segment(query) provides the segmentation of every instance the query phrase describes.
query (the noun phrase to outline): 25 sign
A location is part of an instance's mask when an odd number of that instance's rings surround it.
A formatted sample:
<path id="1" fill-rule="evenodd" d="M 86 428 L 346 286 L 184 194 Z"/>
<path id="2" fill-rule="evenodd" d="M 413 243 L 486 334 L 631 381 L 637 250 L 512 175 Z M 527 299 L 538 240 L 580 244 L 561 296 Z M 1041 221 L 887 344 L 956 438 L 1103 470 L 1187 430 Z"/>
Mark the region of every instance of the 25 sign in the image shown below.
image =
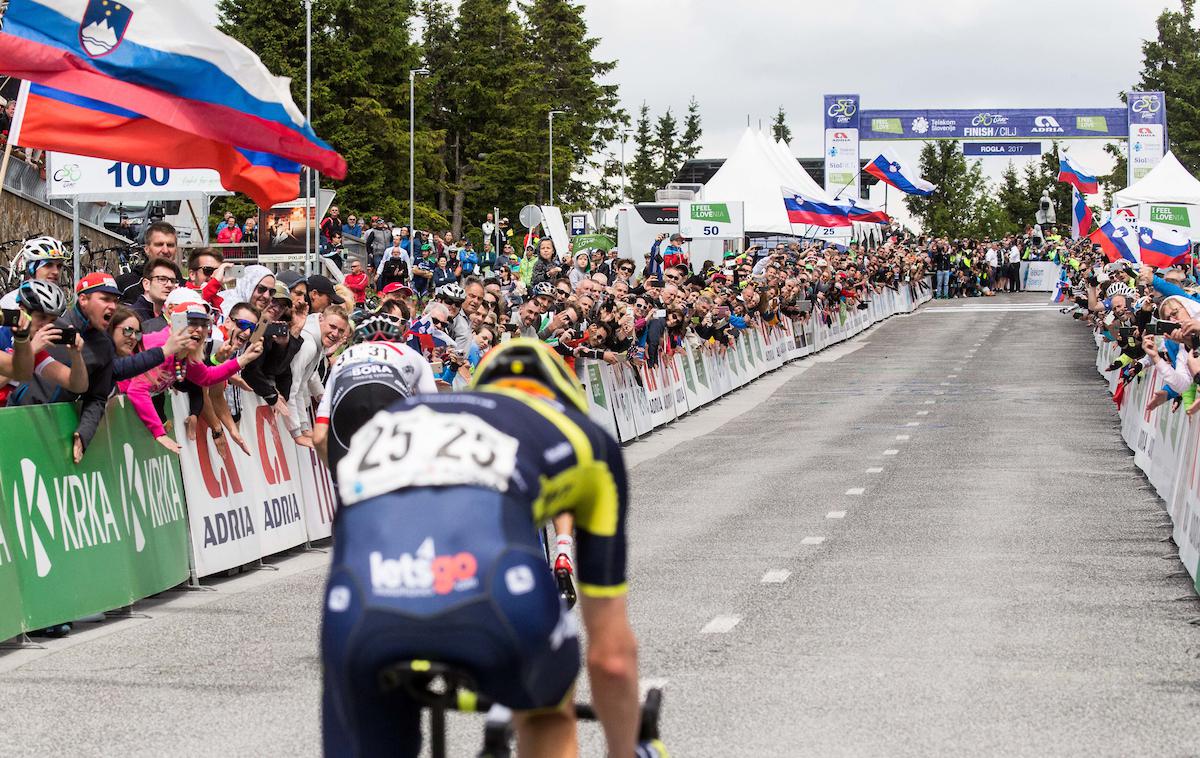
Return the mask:
<path id="1" fill-rule="evenodd" d="M 162 187 L 168 183 L 170 178 L 170 169 L 158 167 L 149 167 L 145 165 L 115 162 L 107 169 L 106 173 L 113 176 L 114 186 L 119 189 L 126 184 L 131 187 L 142 187 L 148 182 L 153 186 Z"/>

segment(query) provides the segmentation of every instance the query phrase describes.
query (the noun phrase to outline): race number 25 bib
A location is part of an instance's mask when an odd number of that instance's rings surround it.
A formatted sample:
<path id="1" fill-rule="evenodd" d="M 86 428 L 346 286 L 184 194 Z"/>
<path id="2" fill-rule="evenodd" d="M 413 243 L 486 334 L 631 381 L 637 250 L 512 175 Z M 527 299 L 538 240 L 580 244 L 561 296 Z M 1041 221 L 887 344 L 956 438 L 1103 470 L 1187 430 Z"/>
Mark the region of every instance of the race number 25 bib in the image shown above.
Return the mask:
<path id="1" fill-rule="evenodd" d="M 338 469 L 339 488 L 343 504 L 348 505 L 393 491 L 411 487 L 473 485 L 505 492 L 516 465 L 518 440 L 497 430 L 479 417 L 464 413 L 441 413 L 424 406 L 402 411 L 379 413 L 353 436 L 348 454 L 340 461 Z"/>

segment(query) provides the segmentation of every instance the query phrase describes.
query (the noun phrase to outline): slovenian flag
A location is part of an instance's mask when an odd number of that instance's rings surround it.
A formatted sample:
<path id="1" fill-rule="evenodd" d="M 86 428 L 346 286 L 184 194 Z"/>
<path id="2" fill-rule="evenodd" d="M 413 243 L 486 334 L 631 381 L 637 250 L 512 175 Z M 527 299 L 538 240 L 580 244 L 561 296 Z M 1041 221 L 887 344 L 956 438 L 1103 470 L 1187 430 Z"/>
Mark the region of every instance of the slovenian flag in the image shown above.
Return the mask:
<path id="1" fill-rule="evenodd" d="M 1080 192 L 1086 194 L 1094 194 L 1098 192 L 1098 183 L 1096 177 L 1086 172 L 1068 156 L 1064 154 L 1060 159 L 1060 167 L 1057 181 L 1069 183 Z"/>
<path id="2" fill-rule="evenodd" d="M 855 197 L 835 200 L 835 204 L 844 210 L 848 218 L 853 222 L 886 224 L 890 222 L 890 217 L 881 209 Z"/>
<path id="3" fill-rule="evenodd" d="M 1137 263 L 1138 259 L 1130 245 L 1132 235 L 1129 226 L 1114 224 L 1111 217 L 1088 237 L 1093 244 L 1099 245 L 1110 263 L 1123 260 Z"/>
<path id="4" fill-rule="evenodd" d="M 1072 221 L 1072 238 L 1077 240 L 1088 236 L 1093 222 L 1093 213 L 1086 203 L 1078 188 L 1073 188 Z"/>
<path id="5" fill-rule="evenodd" d="M 865 166 L 863 170 L 867 173 L 907 194 L 922 196 L 928 196 L 935 190 L 936 186 L 917 175 L 916 167 L 909 166 L 901 162 L 891 149 L 885 149 Z"/>
<path id="6" fill-rule="evenodd" d="M 1142 261 L 1157 268 L 1165 268 L 1187 259 L 1191 251 L 1191 242 L 1178 228 L 1152 222 L 1142 222 L 1139 231 L 1139 242 Z"/>
<path id="7" fill-rule="evenodd" d="M 9 0 L 0 37 L 0 73 L 115 106 L 173 130 L 254 153 L 263 153 L 312 167 L 338 180 L 346 175 L 346 160 L 317 136 L 291 98 L 289 79 L 272 75 L 252 51 L 212 27 L 197 11 L 198 3 L 139 0 Z M 94 151 L 75 151 L 94 156 Z"/>
<path id="8" fill-rule="evenodd" d="M 268 153 L 257 153 L 174 129 L 129 110 L 41 85 L 23 82 L 12 137 L 13 142 L 26 147 L 170 168 L 210 168 L 219 172 L 223 186 L 229 190 L 246 194 L 258 205 L 266 208 L 295 199 L 299 193 L 299 164 Z"/>
<path id="9" fill-rule="evenodd" d="M 452 347 L 456 344 L 453 338 L 434 324 L 430 316 L 426 315 L 420 317 L 414 321 L 403 338 L 411 348 L 425 355 L 429 355 L 437 348 Z"/>
<path id="10" fill-rule="evenodd" d="M 850 226 L 851 222 L 844 207 L 809 197 L 797 191 L 782 186 L 783 199 L 789 222 L 793 224 L 802 224 L 821 227 L 843 227 Z"/>

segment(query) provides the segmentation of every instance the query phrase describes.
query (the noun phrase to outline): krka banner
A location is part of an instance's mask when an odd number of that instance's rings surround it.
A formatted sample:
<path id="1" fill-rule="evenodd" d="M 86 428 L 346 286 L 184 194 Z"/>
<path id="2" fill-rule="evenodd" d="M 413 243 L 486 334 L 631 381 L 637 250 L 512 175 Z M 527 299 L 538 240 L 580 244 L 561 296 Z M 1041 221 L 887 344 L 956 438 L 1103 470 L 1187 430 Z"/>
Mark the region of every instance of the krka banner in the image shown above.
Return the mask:
<path id="1" fill-rule="evenodd" d="M 62 404 L 0 409 L 0 439 L 6 440 L 5 454 L 0 457 L 0 639 L 123 606 L 183 582 L 188 576 L 188 540 L 183 482 L 177 457 L 155 442 L 122 397 L 111 401 L 99 428 L 80 465 L 74 465 L 70 446 L 78 418 L 72 405 Z"/>

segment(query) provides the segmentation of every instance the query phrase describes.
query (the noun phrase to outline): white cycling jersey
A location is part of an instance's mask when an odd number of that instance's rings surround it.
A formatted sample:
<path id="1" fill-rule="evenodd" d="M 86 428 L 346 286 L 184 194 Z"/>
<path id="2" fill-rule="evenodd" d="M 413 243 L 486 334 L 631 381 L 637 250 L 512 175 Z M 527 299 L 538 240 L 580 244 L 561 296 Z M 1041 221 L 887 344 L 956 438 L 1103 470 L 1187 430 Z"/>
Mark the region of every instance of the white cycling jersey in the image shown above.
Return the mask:
<path id="1" fill-rule="evenodd" d="M 438 391 L 430 364 L 419 353 L 404 343 L 373 341 L 351 345 L 337 359 L 330 371 L 317 413 L 317 422 L 328 424 L 333 400 L 337 393 L 339 380 L 351 374 L 353 369 L 360 374 L 363 365 L 388 365 L 396 370 L 379 376 L 400 376 L 406 386 L 396 388 L 405 396 L 424 393 L 434 393 Z"/>

